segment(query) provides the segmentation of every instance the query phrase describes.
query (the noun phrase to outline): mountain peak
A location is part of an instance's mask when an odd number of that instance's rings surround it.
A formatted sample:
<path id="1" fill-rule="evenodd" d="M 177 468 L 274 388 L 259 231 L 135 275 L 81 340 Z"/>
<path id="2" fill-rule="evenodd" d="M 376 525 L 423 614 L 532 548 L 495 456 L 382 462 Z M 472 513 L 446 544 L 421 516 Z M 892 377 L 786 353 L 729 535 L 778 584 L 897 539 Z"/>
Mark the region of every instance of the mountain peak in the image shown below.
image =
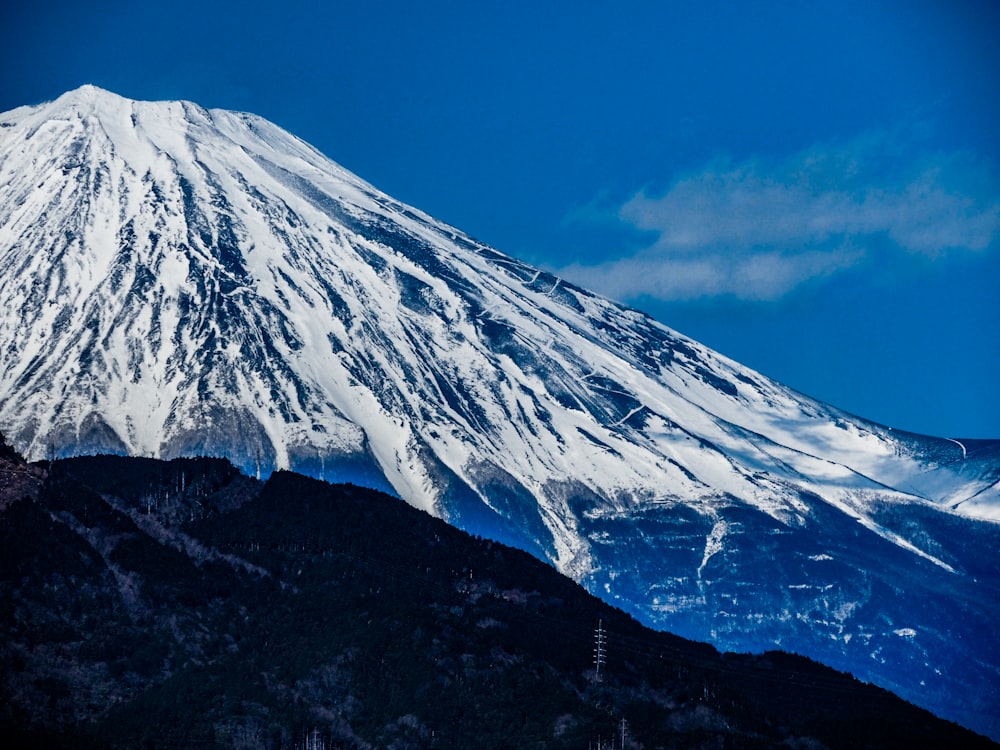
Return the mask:
<path id="1" fill-rule="evenodd" d="M 114 110 L 129 106 L 132 101 L 110 91 L 88 83 L 66 92 L 50 102 L 42 104 L 39 108 L 59 108 L 66 107 L 74 109 L 81 113 L 94 114 L 100 110 Z"/>
<path id="2" fill-rule="evenodd" d="M 759 614 L 755 598 L 729 586 L 741 565 L 757 565 L 768 548 L 747 542 L 753 536 L 774 540 L 785 557 L 773 579 L 797 587 L 794 571 L 808 569 L 816 581 L 832 581 L 832 557 L 856 570 L 886 566 L 885 555 L 947 588 L 967 574 L 965 558 L 937 536 L 932 522 L 900 523 L 896 509 L 923 520 L 956 510 L 969 516 L 1000 517 L 997 444 L 966 451 L 959 443 L 891 431 L 796 393 L 652 320 L 497 251 L 375 189 L 294 136 L 258 117 L 179 102 L 134 102 L 88 85 L 42 107 L 15 110 L 0 117 L 0 430 L 30 458 L 98 452 L 152 456 L 221 455 L 253 475 L 283 469 L 385 489 L 466 529 L 525 547 L 651 623 L 719 632 L 744 648 L 739 625 Z M 869 622 L 855 622 L 819 589 L 791 589 L 827 615 L 813 629 L 869 669 L 870 653 L 858 647 Z M 896 637 L 892 647 L 919 661 L 921 650 Z M 796 624 L 781 619 L 779 638 L 795 638 Z M 842 546 L 860 534 L 861 558 Z M 85 116 L 66 119 L 63 104 Z M 850 593 L 870 601 L 872 589 Z"/>
<path id="3" fill-rule="evenodd" d="M 128 101 L 123 97 L 117 94 L 90 83 L 86 83 L 75 89 L 67 91 L 58 98 L 59 100 L 92 101 L 98 98 L 103 98 L 112 99 L 123 102 Z"/>

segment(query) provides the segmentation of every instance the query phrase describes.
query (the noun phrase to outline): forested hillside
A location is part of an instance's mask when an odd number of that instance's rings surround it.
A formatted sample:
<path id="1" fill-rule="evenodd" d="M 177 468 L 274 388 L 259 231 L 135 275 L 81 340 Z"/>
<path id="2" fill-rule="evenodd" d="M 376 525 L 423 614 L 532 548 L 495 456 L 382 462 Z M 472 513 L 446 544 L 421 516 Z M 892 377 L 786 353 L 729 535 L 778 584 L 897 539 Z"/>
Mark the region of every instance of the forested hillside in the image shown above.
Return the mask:
<path id="1" fill-rule="evenodd" d="M 311 742 L 338 748 L 580 748 L 602 744 L 635 748 L 700 747 L 992 747 L 990 742 L 896 698 L 808 660 L 787 654 L 735 655 L 645 628 L 523 552 L 466 534 L 387 495 L 350 485 L 335 486 L 289 473 L 274 474 L 265 484 L 246 478 L 223 460 L 90 457 L 29 466 L 3 445 L 0 466 L 0 727 L 6 747 L 293 748 Z"/>

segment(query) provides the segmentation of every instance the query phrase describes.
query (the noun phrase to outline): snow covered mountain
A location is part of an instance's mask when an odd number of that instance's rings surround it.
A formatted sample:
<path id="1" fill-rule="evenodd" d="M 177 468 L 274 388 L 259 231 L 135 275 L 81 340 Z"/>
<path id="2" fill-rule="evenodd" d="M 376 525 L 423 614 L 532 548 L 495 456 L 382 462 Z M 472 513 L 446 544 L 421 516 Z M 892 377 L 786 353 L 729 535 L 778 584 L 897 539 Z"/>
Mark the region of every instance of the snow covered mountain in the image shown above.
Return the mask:
<path id="1" fill-rule="evenodd" d="M 646 622 L 738 650 L 778 644 L 856 673 L 952 719 L 1000 735 L 1000 653 L 985 644 L 1000 616 L 1000 485 L 1000 441 L 937 440 L 869 423 L 790 390 L 629 309 L 519 262 L 377 191 L 300 140 L 259 117 L 176 102 L 136 102 L 87 85 L 46 104 L 0 114 L 0 430 L 31 459 L 102 451 L 151 456 L 225 455 L 251 473 L 287 467 L 316 477 L 374 485 L 465 528 L 525 547 Z"/>

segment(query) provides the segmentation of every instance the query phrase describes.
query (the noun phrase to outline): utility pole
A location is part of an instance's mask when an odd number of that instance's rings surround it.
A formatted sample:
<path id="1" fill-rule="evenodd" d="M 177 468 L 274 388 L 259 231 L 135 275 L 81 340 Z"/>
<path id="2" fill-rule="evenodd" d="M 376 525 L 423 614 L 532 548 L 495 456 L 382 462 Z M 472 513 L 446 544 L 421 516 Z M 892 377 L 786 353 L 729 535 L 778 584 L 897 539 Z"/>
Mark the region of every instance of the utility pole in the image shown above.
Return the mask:
<path id="1" fill-rule="evenodd" d="M 605 664 L 606 650 L 606 632 L 603 628 L 603 621 L 599 619 L 599 623 L 595 633 L 594 661 L 596 672 L 595 672 L 598 682 L 601 678 L 601 667 Z"/>

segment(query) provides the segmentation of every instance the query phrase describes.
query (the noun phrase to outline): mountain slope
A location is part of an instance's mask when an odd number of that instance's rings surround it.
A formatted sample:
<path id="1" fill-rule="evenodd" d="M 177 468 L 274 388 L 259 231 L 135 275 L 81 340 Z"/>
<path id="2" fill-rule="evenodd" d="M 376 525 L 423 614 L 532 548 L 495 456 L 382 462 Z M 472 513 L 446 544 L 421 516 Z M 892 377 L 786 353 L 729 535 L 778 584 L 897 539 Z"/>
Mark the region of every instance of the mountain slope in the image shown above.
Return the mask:
<path id="1" fill-rule="evenodd" d="M 0 455 L 0 539 L 0 723 L 7 747 L 303 747 L 307 735 L 339 748 L 578 747 L 624 736 L 628 747 L 912 747 L 916 745 L 996 747 L 887 693 L 799 657 L 773 652 L 760 657 L 721 655 L 710 647 L 648 630 L 521 551 L 468 536 L 388 496 L 353 486 L 333 486 L 282 471 L 263 484 L 241 476 L 225 460 L 94 457 L 55 462 L 48 471 Z M 596 628 L 605 634 L 606 653 L 598 676 L 591 658 Z"/>
<path id="2" fill-rule="evenodd" d="M 104 451 L 153 456 L 224 455 L 249 473 L 286 469 L 385 489 L 459 526 L 527 549 L 648 622 L 738 649 L 777 644 L 815 656 L 975 726 L 995 731 L 1000 658 L 980 647 L 1000 613 L 1000 577 L 993 556 L 998 526 L 974 519 L 1000 519 L 1000 443 L 926 438 L 876 426 L 794 392 L 639 314 L 514 260 L 377 191 L 286 132 L 257 117 L 178 102 L 136 102 L 85 86 L 51 103 L 0 114 L 0 428 L 32 458 Z"/>

